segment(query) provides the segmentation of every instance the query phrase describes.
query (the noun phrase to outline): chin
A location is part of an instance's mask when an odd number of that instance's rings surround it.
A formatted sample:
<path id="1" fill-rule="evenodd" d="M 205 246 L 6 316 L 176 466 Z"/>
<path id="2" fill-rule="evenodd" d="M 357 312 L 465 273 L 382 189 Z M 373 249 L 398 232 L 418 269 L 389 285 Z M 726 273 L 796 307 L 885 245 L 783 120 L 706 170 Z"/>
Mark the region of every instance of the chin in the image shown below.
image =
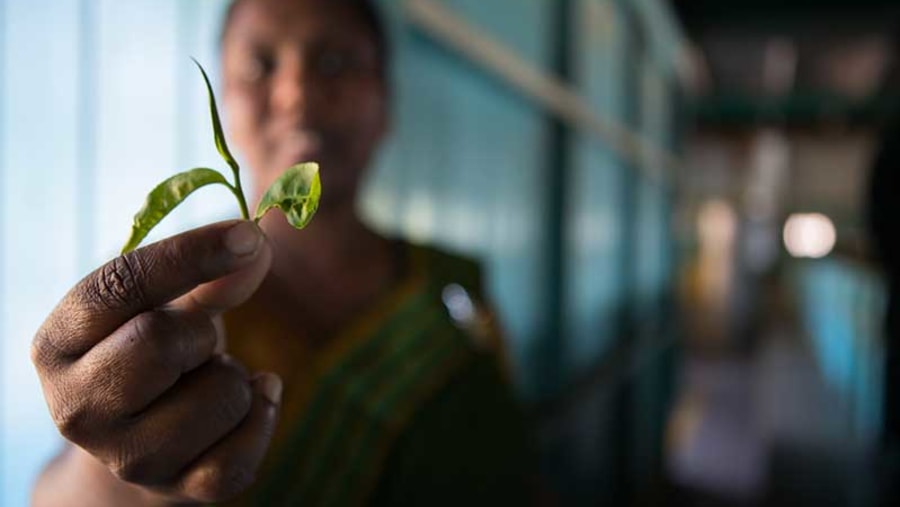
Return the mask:
<path id="1" fill-rule="evenodd" d="M 329 199 L 336 203 L 342 203 L 349 200 L 351 203 L 356 196 L 363 174 L 357 171 L 328 170 L 335 167 L 325 162 L 320 162 L 322 190 L 322 200 L 323 204 Z"/>
<path id="2" fill-rule="evenodd" d="M 323 181 L 322 194 L 317 213 L 331 213 L 349 210 L 355 211 L 356 199 L 356 192 L 347 191 L 342 189 L 329 191 Z"/>

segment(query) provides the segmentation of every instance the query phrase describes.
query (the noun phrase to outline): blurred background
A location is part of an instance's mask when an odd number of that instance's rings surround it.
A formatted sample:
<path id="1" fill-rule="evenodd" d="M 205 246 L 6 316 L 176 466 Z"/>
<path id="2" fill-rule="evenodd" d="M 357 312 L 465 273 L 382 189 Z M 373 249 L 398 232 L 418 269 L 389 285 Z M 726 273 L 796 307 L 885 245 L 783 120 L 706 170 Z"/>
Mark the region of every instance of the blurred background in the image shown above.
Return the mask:
<path id="1" fill-rule="evenodd" d="M 876 505 L 887 454 L 880 444 L 884 427 L 887 279 L 876 263 L 866 229 L 867 187 L 882 130 L 897 108 L 900 89 L 895 35 L 900 9 L 892 0 L 728 0 L 381 0 L 394 45 L 394 132 L 369 180 L 361 211 L 378 229 L 481 259 L 509 341 L 516 388 L 533 421 L 548 505 Z M 0 0 L 0 505 L 24 506 L 37 471 L 60 446 L 28 357 L 29 341 L 48 312 L 77 279 L 115 255 L 146 192 L 176 170 L 217 163 L 202 84 L 188 56 L 196 57 L 218 82 L 217 36 L 226 0 Z M 210 191 L 197 194 L 163 223 L 156 237 L 236 214 L 228 192 Z"/>

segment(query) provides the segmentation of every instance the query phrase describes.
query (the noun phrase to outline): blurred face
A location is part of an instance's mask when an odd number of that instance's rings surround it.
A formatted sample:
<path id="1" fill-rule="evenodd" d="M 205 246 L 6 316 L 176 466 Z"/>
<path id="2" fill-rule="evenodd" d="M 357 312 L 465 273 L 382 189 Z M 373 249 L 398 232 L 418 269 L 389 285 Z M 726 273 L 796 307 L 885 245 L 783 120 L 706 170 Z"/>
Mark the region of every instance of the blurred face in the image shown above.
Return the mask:
<path id="1" fill-rule="evenodd" d="M 331 0 L 245 0 L 237 7 L 223 42 L 224 104 L 228 112 L 230 137 L 251 166 L 259 192 L 263 190 L 287 168 L 299 162 L 316 161 L 320 163 L 323 186 L 322 208 L 352 205 L 362 174 L 386 129 L 386 93 L 375 39 L 356 10 L 346 2 Z"/>

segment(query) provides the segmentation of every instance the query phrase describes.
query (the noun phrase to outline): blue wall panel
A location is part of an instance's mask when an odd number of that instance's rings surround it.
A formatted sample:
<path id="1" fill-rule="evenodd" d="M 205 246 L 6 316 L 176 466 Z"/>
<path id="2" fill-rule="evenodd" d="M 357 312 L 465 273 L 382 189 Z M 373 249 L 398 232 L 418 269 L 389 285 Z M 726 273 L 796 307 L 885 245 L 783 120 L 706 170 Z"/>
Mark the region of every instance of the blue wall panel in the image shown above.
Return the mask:
<path id="1" fill-rule="evenodd" d="M 512 92 L 508 86 L 433 40 L 427 31 L 401 24 L 397 34 L 395 123 L 392 139 L 385 151 L 364 202 L 364 210 L 381 229 L 480 258 L 489 274 L 486 285 L 510 338 L 512 357 L 520 387 L 527 393 L 534 389 L 528 374 L 542 360 L 533 349 L 539 333 L 545 328 L 545 281 L 540 277 L 544 254 L 543 225 L 546 198 L 542 186 L 545 155 L 545 122 L 540 108 Z M 489 2 L 473 1 L 445 1 L 445 6 L 531 62 L 542 65 L 547 53 L 549 0 L 506 0 Z M 401 5 L 393 5 L 392 15 L 402 16 Z"/>
<path id="2" fill-rule="evenodd" d="M 583 131 L 574 133 L 570 148 L 573 153 L 572 176 L 568 190 L 568 268 L 565 360 L 568 377 L 574 378 L 600 361 L 606 351 L 614 344 L 618 316 L 624 304 L 617 260 L 625 236 L 621 226 L 622 196 L 619 191 L 626 168 L 610 146 L 595 136 Z M 575 83 L 579 92 L 593 107 L 596 113 L 619 121 L 623 120 L 626 89 L 622 78 L 627 66 L 623 49 L 625 42 L 617 3 L 607 0 L 581 0 L 573 6 L 576 19 L 572 59 Z"/>
<path id="3" fill-rule="evenodd" d="M 79 41 L 77 27 L 73 20 L 78 18 L 78 2 L 74 0 L 6 1 L 4 26 L 0 28 L 0 36 L 5 37 L 5 68 L 0 77 L 4 82 L 3 153 L 3 178 L 0 216 L 3 220 L 3 303 L 0 333 L 3 363 L 0 368 L 0 401 L 3 405 L 0 438 L 0 502 L 4 505 L 26 505 L 32 475 L 58 444 L 29 357 L 30 340 L 45 315 L 76 275 L 75 248 L 76 243 L 75 188 L 77 169 L 76 127 L 77 123 L 76 90 Z M 68 257 L 59 252 L 73 252 Z"/>

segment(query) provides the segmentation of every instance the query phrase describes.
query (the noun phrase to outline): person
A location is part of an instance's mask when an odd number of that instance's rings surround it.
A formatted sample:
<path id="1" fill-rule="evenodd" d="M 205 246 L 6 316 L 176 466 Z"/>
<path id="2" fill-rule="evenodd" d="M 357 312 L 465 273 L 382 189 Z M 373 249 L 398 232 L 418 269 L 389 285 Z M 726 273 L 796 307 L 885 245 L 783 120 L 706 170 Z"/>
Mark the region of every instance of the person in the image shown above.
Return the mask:
<path id="1" fill-rule="evenodd" d="M 34 505 L 164 505 L 182 502 L 229 502 L 236 505 L 448 505 L 529 502 L 531 461 L 525 421 L 499 366 L 497 332 L 480 292 L 480 270 L 470 261 L 379 235 L 361 222 L 354 205 L 363 174 L 389 127 L 388 49 L 384 29 L 372 4 L 362 0 L 236 0 L 228 10 L 222 37 L 223 104 L 229 119 L 228 136 L 250 165 L 255 189 L 264 189 L 287 167 L 307 159 L 320 162 L 323 191 L 319 212 L 305 231 L 294 230 L 279 213 L 270 213 L 261 222 L 231 221 L 200 227 L 115 258 L 78 282 L 47 318 L 33 341 L 32 355 L 52 417 L 69 443 L 38 478 L 33 497 Z"/>

